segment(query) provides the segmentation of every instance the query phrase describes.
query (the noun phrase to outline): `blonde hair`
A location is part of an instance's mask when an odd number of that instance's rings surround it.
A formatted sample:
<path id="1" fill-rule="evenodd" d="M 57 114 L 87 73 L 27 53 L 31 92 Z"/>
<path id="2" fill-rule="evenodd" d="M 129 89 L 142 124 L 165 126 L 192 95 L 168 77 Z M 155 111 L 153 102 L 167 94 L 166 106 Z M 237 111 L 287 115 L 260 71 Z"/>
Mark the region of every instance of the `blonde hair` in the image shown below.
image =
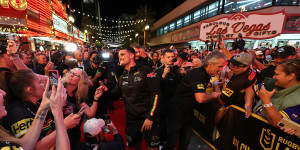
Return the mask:
<path id="1" fill-rule="evenodd" d="M 78 82 L 76 90 L 74 92 L 76 99 L 76 105 L 79 106 L 81 102 L 86 101 L 88 98 L 88 91 L 89 83 L 88 74 L 87 76 L 86 72 L 79 68 L 74 68 L 69 71 L 70 72 L 71 72 L 75 70 L 79 70 L 81 71 L 80 78 L 79 82 Z M 67 81 L 66 83 L 68 77 L 69 77 L 68 73 L 64 74 L 64 75 L 62 79 L 62 81 L 66 87 L 67 83 Z"/>

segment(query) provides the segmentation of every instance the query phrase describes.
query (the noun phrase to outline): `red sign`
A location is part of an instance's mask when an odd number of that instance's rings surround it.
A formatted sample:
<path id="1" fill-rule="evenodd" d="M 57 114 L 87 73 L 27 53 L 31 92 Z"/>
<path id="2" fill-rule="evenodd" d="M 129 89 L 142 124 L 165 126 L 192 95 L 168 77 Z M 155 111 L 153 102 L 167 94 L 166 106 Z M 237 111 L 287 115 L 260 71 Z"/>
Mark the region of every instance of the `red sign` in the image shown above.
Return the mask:
<path id="1" fill-rule="evenodd" d="M 286 16 L 285 23 L 283 31 L 285 33 L 300 33 L 300 14 L 290 14 Z"/>
<path id="2" fill-rule="evenodd" d="M 277 36 L 281 33 L 283 26 L 285 15 L 284 11 L 273 13 L 252 13 L 248 14 L 242 13 L 236 13 L 230 16 L 220 18 L 216 20 L 207 22 L 208 21 L 203 21 L 200 26 L 200 40 L 204 41 L 212 39 L 218 39 L 220 33 L 223 39 L 230 39 L 237 38 L 238 34 L 242 34 L 244 38 L 251 39 L 266 39 L 271 38 Z"/>

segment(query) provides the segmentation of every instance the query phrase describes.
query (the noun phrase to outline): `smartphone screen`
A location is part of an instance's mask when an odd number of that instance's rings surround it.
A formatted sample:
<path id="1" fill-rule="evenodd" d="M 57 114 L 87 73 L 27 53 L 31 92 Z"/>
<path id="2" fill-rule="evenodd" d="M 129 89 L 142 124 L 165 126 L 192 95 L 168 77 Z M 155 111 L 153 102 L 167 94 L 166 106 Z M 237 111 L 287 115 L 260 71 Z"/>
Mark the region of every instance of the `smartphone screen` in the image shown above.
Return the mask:
<path id="1" fill-rule="evenodd" d="M 51 84 L 50 89 L 52 86 L 53 85 L 57 86 L 58 84 L 58 79 L 59 75 L 58 70 L 49 70 L 49 74 L 50 86 Z"/>
<path id="2" fill-rule="evenodd" d="M 82 108 L 78 111 L 77 115 L 78 114 L 82 115 L 84 111 L 86 108 L 87 107 L 80 107 Z"/>

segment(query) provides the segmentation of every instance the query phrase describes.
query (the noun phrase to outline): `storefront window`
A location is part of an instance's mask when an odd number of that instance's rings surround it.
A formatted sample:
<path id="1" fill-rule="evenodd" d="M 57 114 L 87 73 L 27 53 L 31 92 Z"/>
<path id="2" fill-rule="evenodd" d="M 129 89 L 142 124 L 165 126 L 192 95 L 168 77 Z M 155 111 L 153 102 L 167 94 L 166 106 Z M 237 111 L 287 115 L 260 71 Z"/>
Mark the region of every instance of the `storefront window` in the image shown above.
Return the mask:
<path id="1" fill-rule="evenodd" d="M 201 13 L 200 18 L 202 20 L 206 19 L 206 14 L 205 16 L 206 12 L 205 14 L 206 11 L 205 8 L 201 8 L 203 9 L 200 9 L 200 15 Z"/>
<path id="2" fill-rule="evenodd" d="M 186 26 L 190 24 L 191 16 L 192 15 L 187 15 L 184 19 L 184 26 Z"/>
<path id="3" fill-rule="evenodd" d="M 276 0 L 276 5 L 300 5 L 300 1 L 298 0 Z"/>
<path id="4" fill-rule="evenodd" d="M 175 29 L 175 23 L 171 23 L 169 26 L 169 30 L 172 31 Z"/>
<path id="5" fill-rule="evenodd" d="M 208 13 L 208 17 L 211 17 L 217 15 L 218 10 L 218 6 L 219 2 L 217 1 L 209 5 Z"/>
<path id="6" fill-rule="evenodd" d="M 164 32 L 163 28 L 160 28 L 160 35 L 163 35 L 164 34 L 163 30 Z"/>
<path id="7" fill-rule="evenodd" d="M 182 27 L 182 19 L 181 19 L 177 20 L 176 30 L 177 29 L 178 29 Z"/>
<path id="8" fill-rule="evenodd" d="M 156 36 L 160 36 L 160 31 L 158 30 L 156 30 Z"/>
<path id="9" fill-rule="evenodd" d="M 272 0 L 240 0 L 242 1 L 236 0 L 225 0 L 225 2 L 224 9 L 225 13 L 231 13 L 245 11 L 249 11 L 259 9 L 273 5 L 272 4 Z"/>
<path id="10" fill-rule="evenodd" d="M 195 12 L 194 11 L 193 18 L 194 22 L 198 22 L 200 19 L 200 10 L 199 10 Z"/>
<path id="11" fill-rule="evenodd" d="M 164 34 L 168 33 L 168 26 L 165 26 L 163 30 L 164 30 Z"/>

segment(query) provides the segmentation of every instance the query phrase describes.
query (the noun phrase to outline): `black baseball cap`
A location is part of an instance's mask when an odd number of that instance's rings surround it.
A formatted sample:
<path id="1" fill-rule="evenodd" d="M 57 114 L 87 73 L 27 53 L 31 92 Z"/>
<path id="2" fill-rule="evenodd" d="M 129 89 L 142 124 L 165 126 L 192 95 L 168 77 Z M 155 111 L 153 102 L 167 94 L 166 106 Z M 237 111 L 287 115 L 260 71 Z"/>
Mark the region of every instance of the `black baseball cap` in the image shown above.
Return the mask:
<path id="1" fill-rule="evenodd" d="M 290 46 L 285 46 L 278 48 L 275 52 L 275 53 L 274 57 L 277 58 L 285 58 L 289 56 L 297 54 L 296 53 L 296 51 L 294 47 Z"/>

